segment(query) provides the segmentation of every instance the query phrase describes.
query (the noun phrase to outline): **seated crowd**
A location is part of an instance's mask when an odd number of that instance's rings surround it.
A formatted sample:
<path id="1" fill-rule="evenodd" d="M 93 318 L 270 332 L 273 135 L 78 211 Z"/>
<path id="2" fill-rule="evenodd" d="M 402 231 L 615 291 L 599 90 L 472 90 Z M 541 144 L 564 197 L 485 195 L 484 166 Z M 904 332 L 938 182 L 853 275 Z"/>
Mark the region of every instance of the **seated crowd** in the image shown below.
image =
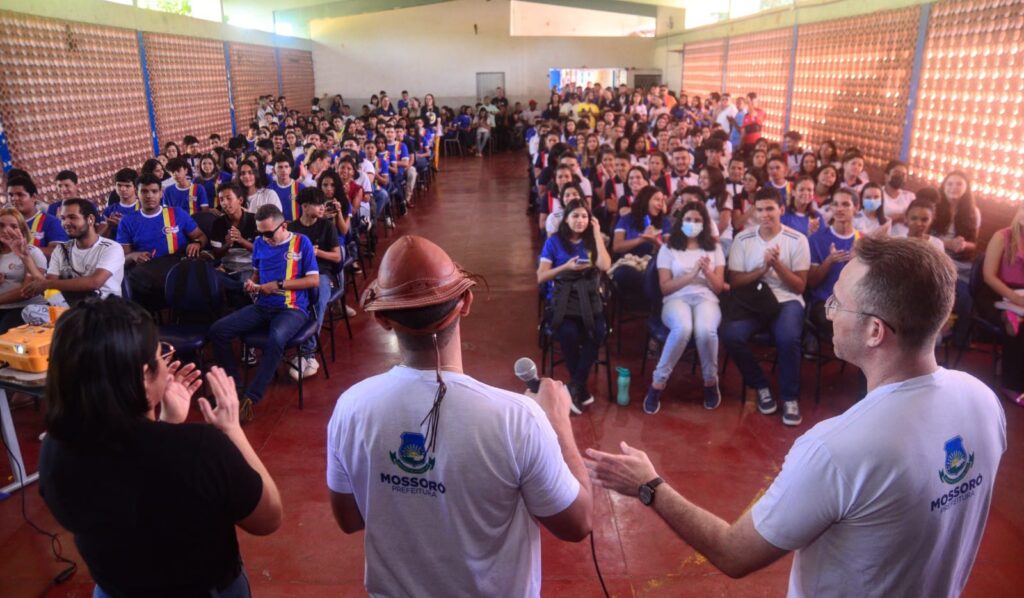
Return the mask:
<path id="1" fill-rule="evenodd" d="M 182 147 L 170 140 L 160 155 L 146 161 L 138 171 L 128 163 L 114 175 L 109 196 L 82 198 L 76 172 L 64 169 L 56 177 L 57 196 L 42 198 L 31 173 L 15 168 L 5 174 L 6 204 L 0 211 L 0 260 L 5 262 L 0 288 L 0 334 L 23 323 L 41 324 L 49 321 L 47 305 L 68 306 L 90 297 L 125 296 L 155 314 L 168 307 L 168 275 L 174 267 L 190 259 L 211 261 L 227 301 L 226 313 L 207 314 L 208 334 L 218 363 L 230 374 L 238 388 L 243 421 L 252 418 L 289 342 L 308 321 L 321 329 L 331 296 L 344 296 L 345 281 L 373 257 L 378 228 L 392 229 L 432 177 L 436 135 L 441 134 L 440 111 L 430 100 L 411 117 L 397 115 L 385 105 L 361 117 L 314 109 L 309 116 L 287 108 L 284 98 L 260 98 L 260 107 L 247 133 L 222 142 L 218 134 L 209 135 L 205 149 L 196 136 L 185 136 Z M 242 358 L 257 371 L 243 388 L 231 342 L 254 333 L 267 335 L 258 361 L 251 346 Z M 316 354 L 318 334 L 313 334 L 289 365 L 292 378 L 313 376 L 319 369 Z M 343 317 L 356 315 L 342 300 Z"/>
<path id="2" fill-rule="evenodd" d="M 984 287 L 979 294 L 969 283 L 977 255 L 981 218 L 967 172 L 951 171 L 938 186 L 907 190 L 908 166 L 899 160 L 889 161 L 873 180 L 859 148 L 839 149 L 831 139 L 805 149 L 801 133 L 787 130 L 780 143 L 761 134 L 766 117 L 753 92 L 745 96 L 712 93 L 705 99 L 670 92 L 665 85 L 633 90 L 596 85 L 570 86 L 553 94 L 544 112 L 537 112 L 534 101 L 519 116 L 531 157 L 529 213 L 538 214 L 538 234 L 545 239 L 536 275 L 545 305 L 542 330 L 556 340 L 570 375 L 574 414 L 593 401 L 586 382 L 610 329 L 610 318 L 627 310 L 651 313 L 648 329 L 663 327 L 659 358 L 643 403 L 644 413 L 657 414 L 670 375 L 693 338 L 704 382 L 704 407 L 714 410 L 719 404 L 719 338 L 741 373 L 744 385 L 754 388 L 760 413 L 775 414 L 781 399 L 783 424 L 800 425 L 801 357 L 822 360 L 821 345 L 832 344 L 831 315 L 841 309 L 832 290 L 860 235 L 886 235 L 918 239 L 951 257 L 958 270 L 956 302 L 945 338 L 962 351 L 968 344 L 974 312 L 1006 331 L 1002 384 L 1009 397 L 1022 404 L 1024 333 L 1019 332 L 1024 303 L 1024 206 L 1009 227 L 996 233 L 984 258 Z M 754 354 L 751 339 L 776 348 L 777 392 Z"/>

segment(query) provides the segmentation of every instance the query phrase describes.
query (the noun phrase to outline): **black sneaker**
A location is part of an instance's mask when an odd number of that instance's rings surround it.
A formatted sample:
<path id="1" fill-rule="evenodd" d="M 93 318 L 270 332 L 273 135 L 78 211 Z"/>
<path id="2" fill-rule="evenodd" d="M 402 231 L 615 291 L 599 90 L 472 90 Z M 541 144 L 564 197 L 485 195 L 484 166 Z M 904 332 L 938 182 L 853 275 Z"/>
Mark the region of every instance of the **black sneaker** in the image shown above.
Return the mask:
<path id="1" fill-rule="evenodd" d="M 758 396 L 757 403 L 758 410 L 763 414 L 768 415 L 775 413 L 777 409 L 777 403 L 771 395 L 771 392 L 769 388 L 757 389 Z"/>
<path id="2" fill-rule="evenodd" d="M 715 409 L 721 404 L 721 395 L 717 383 L 712 386 L 704 386 L 703 392 L 704 398 L 704 408 L 711 410 Z"/>
<path id="3" fill-rule="evenodd" d="M 583 411 L 583 404 L 580 398 L 580 394 L 581 394 L 575 384 L 569 382 L 567 389 L 570 395 L 571 399 L 570 409 L 572 414 L 577 415 L 581 415 Z"/>
<path id="4" fill-rule="evenodd" d="M 785 425 L 790 426 L 797 426 L 802 423 L 802 419 L 799 408 L 798 401 L 795 400 L 783 401 L 783 413 L 782 420 Z"/>
<path id="5" fill-rule="evenodd" d="M 594 397 L 585 386 L 579 388 L 580 403 L 584 406 L 588 406 L 594 403 L 595 399 Z"/>
<path id="6" fill-rule="evenodd" d="M 643 409 L 644 413 L 652 415 L 657 413 L 660 409 L 660 396 L 663 391 L 650 386 L 643 402 Z"/>
<path id="7" fill-rule="evenodd" d="M 251 347 L 248 347 L 243 356 L 242 360 L 245 365 L 251 366 L 255 366 L 258 362 L 256 354 L 255 348 Z"/>

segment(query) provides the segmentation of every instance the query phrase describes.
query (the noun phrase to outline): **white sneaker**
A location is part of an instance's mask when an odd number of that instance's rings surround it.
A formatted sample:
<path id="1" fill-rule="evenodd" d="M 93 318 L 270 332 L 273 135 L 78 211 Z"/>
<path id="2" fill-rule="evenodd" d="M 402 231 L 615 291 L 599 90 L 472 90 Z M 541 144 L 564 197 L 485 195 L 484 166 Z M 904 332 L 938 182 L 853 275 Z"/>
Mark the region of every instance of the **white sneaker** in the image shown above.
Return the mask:
<path id="1" fill-rule="evenodd" d="M 304 358 L 304 365 L 302 373 L 303 378 L 308 378 L 314 376 L 318 372 L 319 368 L 319 364 L 315 356 L 310 358 Z"/>
<path id="2" fill-rule="evenodd" d="M 298 381 L 300 372 L 305 373 L 305 363 L 299 361 L 300 357 L 296 356 L 287 360 L 288 366 L 288 371 L 289 375 L 293 380 Z M 307 376 L 303 375 L 303 379 Z"/>
<path id="3" fill-rule="evenodd" d="M 346 305 L 345 307 L 348 317 L 353 318 L 351 317 L 355 317 L 359 314 L 358 313 L 352 306 Z"/>
<path id="4" fill-rule="evenodd" d="M 783 415 L 782 420 L 785 425 L 790 426 L 799 426 L 802 422 L 802 418 L 800 414 L 798 402 L 795 400 L 783 401 Z"/>

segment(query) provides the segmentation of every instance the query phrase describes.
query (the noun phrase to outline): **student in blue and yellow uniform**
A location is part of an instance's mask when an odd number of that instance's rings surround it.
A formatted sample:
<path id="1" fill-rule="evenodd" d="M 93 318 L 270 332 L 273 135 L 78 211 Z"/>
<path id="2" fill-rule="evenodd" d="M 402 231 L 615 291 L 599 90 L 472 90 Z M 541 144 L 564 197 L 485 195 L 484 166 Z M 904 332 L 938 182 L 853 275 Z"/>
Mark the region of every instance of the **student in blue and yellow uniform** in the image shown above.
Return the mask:
<path id="1" fill-rule="evenodd" d="M 163 304 L 164 281 L 170 268 L 185 256 L 196 257 L 206 242 L 206 237 L 186 211 L 179 207 L 161 206 L 161 185 L 159 179 L 152 175 L 143 175 L 138 182 L 142 208 L 121 218 L 116 239 L 124 248 L 128 283 L 136 301 L 150 308 L 160 308 Z"/>
<path id="2" fill-rule="evenodd" d="M 28 227 L 29 231 L 28 241 L 34 246 L 40 249 L 48 259 L 57 244 L 69 240 L 60 223 L 59 219 L 48 215 L 39 211 L 35 199 L 37 189 L 33 181 L 26 177 L 15 176 L 8 181 L 8 195 L 12 206 L 20 212 Z"/>
<path id="3" fill-rule="evenodd" d="M 253 405 L 260 400 L 280 361 L 286 344 L 307 321 L 310 307 L 309 289 L 318 287 L 320 276 L 313 245 L 307 237 L 289 232 L 283 213 L 274 206 L 265 204 L 256 214 L 258 236 L 253 247 L 254 277 L 245 283 L 245 291 L 257 295 L 254 305 L 247 306 L 217 321 L 211 328 L 209 333 L 218 362 L 237 383 L 242 379 L 238 374 L 237 361 L 231 347 L 232 340 L 250 332 L 267 330 L 268 339 L 254 376 L 245 390 L 240 406 L 240 416 L 243 422 L 253 418 Z"/>
<path id="4" fill-rule="evenodd" d="M 386 151 L 390 169 L 392 193 L 396 194 L 402 203 L 411 204 L 411 197 L 407 197 L 406 188 L 407 169 L 410 164 L 410 157 L 409 150 L 404 143 L 397 139 L 396 129 L 391 125 L 387 125 L 385 129 L 386 145 Z"/>
<path id="5" fill-rule="evenodd" d="M 162 203 L 164 206 L 180 208 L 191 217 L 202 210 L 209 209 L 210 205 L 206 190 L 201 184 L 189 181 L 188 177 L 189 167 L 184 158 L 174 158 L 167 163 L 167 171 L 171 173 L 175 182 L 164 190 Z"/>
<path id="6" fill-rule="evenodd" d="M 103 216 L 109 224 L 108 233 L 112 238 L 116 238 L 116 228 L 124 217 L 140 210 L 140 204 L 136 194 L 136 185 L 139 177 L 135 169 L 125 168 L 118 171 L 115 175 L 115 190 L 119 201 L 110 203 L 103 211 Z"/>
<path id="7" fill-rule="evenodd" d="M 286 221 L 290 222 L 298 218 L 300 214 L 298 199 L 299 191 L 303 188 L 302 184 L 291 178 L 292 161 L 288 154 L 282 153 L 273 156 L 273 167 L 274 179 L 266 187 L 276 193 L 281 203 L 281 211 Z"/>

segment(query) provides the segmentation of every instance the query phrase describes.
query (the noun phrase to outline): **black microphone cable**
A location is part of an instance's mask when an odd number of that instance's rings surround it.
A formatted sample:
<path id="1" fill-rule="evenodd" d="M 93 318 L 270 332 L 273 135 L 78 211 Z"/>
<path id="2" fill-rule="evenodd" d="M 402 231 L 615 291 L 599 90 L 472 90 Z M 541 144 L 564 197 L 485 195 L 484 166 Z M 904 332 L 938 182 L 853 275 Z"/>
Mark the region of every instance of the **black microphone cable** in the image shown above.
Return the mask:
<path id="1" fill-rule="evenodd" d="M 66 563 L 67 567 L 54 577 L 40 595 L 44 596 L 52 588 L 65 582 L 72 577 L 77 570 L 77 563 L 62 555 L 62 546 L 58 534 L 47 531 L 43 529 L 31 520 L 27 514 L 26 499 L 27 486 L 25 482 L 25 473 L 21 463 L 15 457 L 3 434 L 0 434 L 0 438 L 9 457 L 11 463 L 14 463 L 17 469 L 15 473 L 22 482 L 22 487 L 18 490 L 21 494 L 21 512 L 24 520 L 35 532 L 50 539 L 50 547 L 56 561 Z"/>
<path id="2" fill-rule="evenodd" d="M 593 531 L 590 534 L 590 543 L 593 563 L 597 576 L 602 588 L 605 598 L 611 598 L 602 575 L 596 553 L 595 539 Z"/>

